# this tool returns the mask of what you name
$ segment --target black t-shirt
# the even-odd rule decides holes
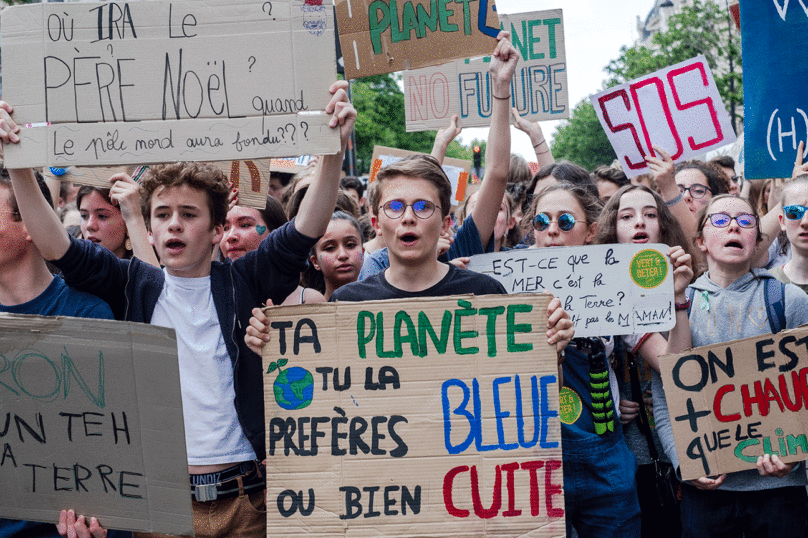
[[[345,285],[334,292],[330,297],[330,301],[359,301],[444,296],[463,294],[485,295],[492,294],[507,294],[501,283],[489,276],[471,271],[457,268],[450,264],[448,272],[444,278],[433,286],[422,291],[410,292],[402,290],[391,285],[384,276],[385,271],[380,272],[365,279]]]

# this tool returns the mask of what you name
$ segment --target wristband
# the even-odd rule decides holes
[[[682,200],[683,198],[683,194],[681,191],[676,197],[668,201],[666,201],[666,205],[670,207],[676,204]]]
[[[676,303],[675,301],[675,310],[678,311],[684,311],[688,310],[691,306],[691,304],[692,304],[690,300],[688,300],[684,303]]]
[[[511,96],[503,97],[496,96],[492,91],[491,96],[498,100],[510,100],[511,98]]]
[[[534,145],[533,147],[536,149],[543,144],[546,143],[546,139],[543,139],[542,141]]]

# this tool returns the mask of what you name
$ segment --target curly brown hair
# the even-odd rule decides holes
[[[224,225],[228,211],[230,188],[228,179],[220,169],[210,163],[190,162],[178,162],[150,167],[146,172],[141,182],[141,207],[147,229],[151,230],[150,218],[151,214],[151,201],[155,193],[174,187],[186,186],[206,193],[211,222],[210,229],[218,225]]]

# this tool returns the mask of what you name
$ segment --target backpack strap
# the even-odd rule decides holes
[[[764,290],[764,299],[769,323],[773,333],[777,333],[786,327],[785,310],[784,298],[785,292],[785,284],[774,278],[768,278]]]
[[[688,309],[687,307],[688,319],[690,316],[691,311],[692,307],[692,303],[695,295],[695,289],[689,286],[688,286],[685,291],[688,301]]]

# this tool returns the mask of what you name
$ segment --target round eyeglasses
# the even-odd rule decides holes
[[[549,215],[542,213],[538,213],[533,220],[533,226],[535,230],[542,231],[546,230],[552,222],[556,222],[560,230],[567,232],[571,231],[574,227],[576,223],[575,217],[569,213],[564,213],[560,215],[556,221],[550,219]]]
[[[739,227],[744,228],[752,228],[756,227],[758,220],[756,216],[751,214],[740,214],[734,217],[732,217],[725,213],[714,213],[707,216],[713,226],[719,228],[724,228],[730,225],[731,221],[735,220]]]
[[[434,214],[436,206],[432,202],[425,200],[418,200],[409,205],[400,200],[390,200],[381,206],[386,216],[391,219],[400,219],[404,214],[407,207],[412,207],[414,215],[420,219],[428,219]]]

